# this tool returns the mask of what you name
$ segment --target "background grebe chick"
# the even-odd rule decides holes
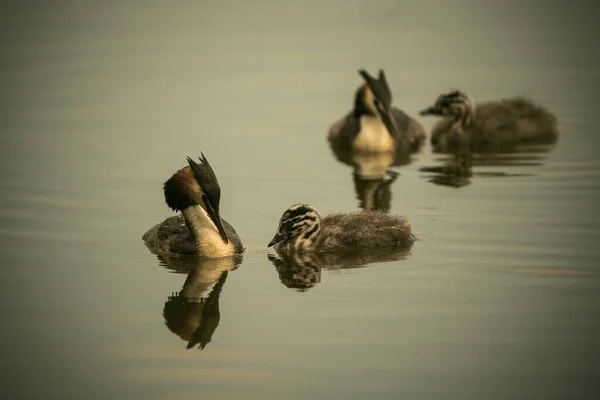
[[[407,247],[411,246],[416,239],[406,219],[402,217],[370,211],[347,213],[336,213],[321,217],[315,208],[306,204],[296,204],[286,210],[280,220],[277,232],[267,247],[275,246],[276,251],[336,252],[357,251],[372,249]]]
[[[438,97],[434,105],[420,112],[421,116],[432,115],[446,117],[433,128],[431,136],[431,143],[435,151],[446,151],[450,149],[464,147],[477,148],[511,146],[523,144],[532,144],[551,143],[555,142],[558,136],[556,117],[545,108],[534,104],[531,100],[521,97],[517,97],[493,101],[482,102],[475,105],[469,96],[459,90],[453,90]]]
[[[220,202],[220,186],[213,170],[202,153],[199,164],[187,157],[189,166],[183,168],[178,171],[168,180],[164,184],[163,190],[166,204],[175,211],[180,211],[182,215],[171,217],[149,229],[142,238],[152,253],[156,254],[164,254],[195,255],[206,258],[218,258],[244,253],[245,247],[233,227],[227,222],[221,219],[219,210]]]
[[[407,154],[418,150],[425,141],[426,135],[422,124],[409,116],[401,110],[392,106],[392,95],[383,70],[379,70],[378,78],[373,77],[366,70],[362,69],[358,71],[365,81],[356,91],[353,110],[330,127],[328,135],[328,139],[332,147],[351,149],[355,151],[372,153],[385,152],[394,152],[402,154]]]

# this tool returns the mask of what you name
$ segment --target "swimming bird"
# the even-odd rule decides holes
[[[439,96],[434,104],[419,113],[423,116],[432,115],[446,117],[433,128],[430,141],[435,151],[443,151],[463,147],[474,149],[490,148],[538,143],[552,143],[557,140],[558,134],[556,117],[544,107],[534,104],[532,100],[522,97],[509,98],[496,101],[489,101],[475,104],[470,97],[460,90],[453,90]]]
[[[381,68],[376,79],[365,70],[361,69],[359,73],[365,81],[356,92],[353,110],[330,127],[328,134],[328,140],[333,147],[349,149],[355,151],[371,153],[386,152],[395,152],[402,156],[418,150],[426,139],[425,131],[421,123],[410,117],[404,112],[392,106],[392,95],[384,72]]]
[[[172,210],[181,212],[181,215],[170,217],[149,229],[142,237],[149,249],[156,254],[194,255],[205,258],[217,258],[230,256],[243,253],[245,248],[240,238],[233,227],[226,221],[221,218],[219,209],[220,203],[220,187],[216,176],[206,157],[202,154],[198,163],[187,157],[188,165],[175,173],[164,183],[163,190],[165,201]]]
[[[412,233],[410,226],[405,218],[377,212],[370,211],[347,213],[335,213],[321,217],[315,208],[307,204],[296,204],[287,209],[280,219],[278,229],[272,240],[268,243],[268,247],[274,246],[275,250],[279,252],[323,252],[323,253],[368,251],[387,248],[410,247],[416,239]]]

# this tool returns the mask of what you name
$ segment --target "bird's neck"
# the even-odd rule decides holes
[[[233,254],[230,248],[232,243],[225,243],[216,226],[202,207],[198,205],[193,205],[183,210],[182,213],[188,227],[194,238],[199,256],[200,255],[213,258],[228,256]]]
[[[459,126],[464,129],[469,128],[472,124],[474,120],[475,116],[475,110],[473,106],[469,103],[465,103],[463,108],[461,106],[461,112],[455,116],[455,122],[454,122],[457,127]]]

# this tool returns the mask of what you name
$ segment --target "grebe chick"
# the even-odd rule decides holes
[[[359,73],[366,82],[356,90],[353,110],[330,127],[328,135],[328,139],[332,147],[351,149],[355,151],[371,153],[390,152],[405,154],[419,150],[426,138],[425,131],[421,123],[412,118],[399,109],[392,106],[392,95],[383,70],[379,69],[378,78],[375,78],[362,68]]]
[[[171,217],[149,229],[142,238],[152,253],[159,254],[195,255],[204,258],[217,258],[231,256],[243,253],[245,248],[240,238],[233,227],[220,217],[220,187],[214,171],[203,154],[199,159],[200,163],[195,162],[188,157],[188,166],[179,170],[168,180],[164,184],[163,190],[166,203],[172,210],[181,212],[182,215]]]
[[[267,246],[273,246],[279,252],[321,252],[325,253],[359,251],[373,249],[407,247],[411,246],[416,239],[412,233],[410,226],[405,218],[382,213],[369,211],[348,213],[335,213],[321,217],[315,208],[306,204],[296,204],[285,211],[280,220],[276,234]]]
[[[556,117],[545,108],[534,104],[531,100],[521,97],[517,97],[493,101],[482,102],[475,105],[470,97],[459,90],[453,90],[439,96],[434,105],[419,112],[423,116],[432,115],[446,117],[433,128],[431,136],[431,143],[435,151],[445,151],[456,148],[469,147],[473,149],[490,148],[528,144],[554,143],[558,136]]]

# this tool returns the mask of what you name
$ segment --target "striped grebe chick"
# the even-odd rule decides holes
[[[198,164],[188,157],[188,165],[178,171],[164,183],[163,190],[165,201],[172,210],[181,212],[181,215],[170,217],[149,229],[142,237],[149,249],[155,254],[195,255],[204,258],[217,258],[231,256],[243,253],[245,248],[240,238],[233,227],[226,221],[221,218],[219,209],[220,203],[220,187],[215,174],[203,153]]]
[[[332,147],[350,149],[354,151],[370,153],[393,152],[400,154],[407,154],[419,150],[426,138],[425,131],[421,123],[410,117],[406,113],[392,105],[392,95],[384,72],[381,68],[376,79],[365,70],[361,69],[359,73],[365,81],[356,91],[353,110],[330,127],[328,134],[328,139]]]
[[[517,97],[474,104],[471,98],[459,90],[453,90],[438,97],[435,104],[421,111],[420,115],[424,116],[431,115],[445,117],[432,130],[431,143],[435,151],[447,151],[463,147],[480,150],[487,148],[491,149],[529,144],[553,143],[557,140],[558,134],[556,117],[544,107],[534,104],[532,100],[522,97]]]
[[[280,220],[276,234],[267,246],[273,246],[279,252],[336,252],[359,251],[374,249],[406,247],[411,246],[416,239],[412,233],[410,225],[404,217],[370,211],[346,213],[334,213],[321,217],[315,208],[307,204],[296,204],[285,211]]]

